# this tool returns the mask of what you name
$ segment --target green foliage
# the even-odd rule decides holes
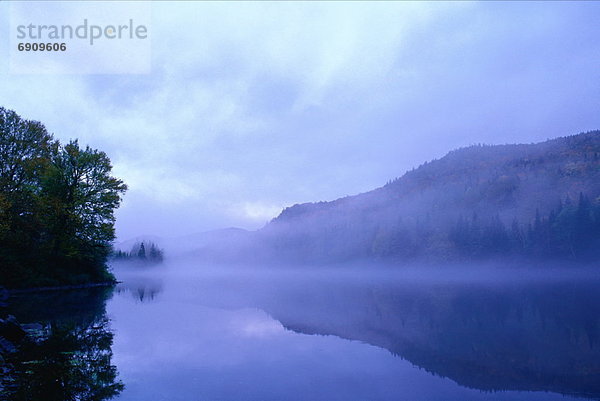
[[[112,167],[106,154],[88,147],[82,149],[76,140],[63,146],[48,133],[42,124],[21,119],[16,113],[0,107],[0,284],[10,287],[21,287],[45,285],[72,284],[112,279],[105,264],[114,235],[114,211],[118,206],[126,187],[123,182],[111,176]]]

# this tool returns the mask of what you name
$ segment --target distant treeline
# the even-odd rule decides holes
[[[587,261],[600,257],[600,200],[591,201],[582,192],[575,203],[568,197],[543,217],[538,210],[533,220],[525,223],[519,221],[515,218],[510,225],[504,224],[499,215],[481,217],[474,213],[469,216],[460,216],[454,225],[446,226],[442,225],[438,226],[435,221],[424,219],[411,228],[401,225],[397,226],[375,236],[372,246],[373,256],[387,258],[399,259],[427,255],[433,255],[441,259],[467,259],[472,260],[503,257],[522,257],[541,260],[554,259]]]
[[[148,263],[159,263],[163,261],[164,257],[164,251],[151,241],[146,242],[142,242],[135,243],[130,252],[127,252],[119,250],[114,251],[112,255],[113,259],[118,260],[134,261]]]
[[[127,186],[121,181],[111,176],[112,167],[109,159],[105,153],[88,147],[82,148],[76,140],[63,145],[51,135],[41,123],[23,119],[13,111],[0,108],[0,286],[14,287],[46,286],[106,281],[114,279],[107,269],[106,262],[114,235],[114,211],[118,206]]]
[[[453,218],[438,214],[437,218],[429,214],[422,216],[403,218],[397,216],[385,219],[360,216],[360,220],[348,213],[343,224],[323,227],[312,221],[310,225],[299,223],[276,227],[277,231],[267,232],[256,244],[266,250],[265,255],[273,259],[294,262],[324,263],[370,259],[402,263],[410,261],[427,260],[438,262],[467,261],[510,258],[542,261],[553,260],[588,262],[600,259],[600,197],[592,201],[582,192],[575,202],[568,196],[544,215],[538,209],[530,220],[514,218],[508,224],[497,214],[462,213]]]
[[[580,193],[578,202],[574,202],[568,197],[546,216],[542,216],[536,211],[535,220],[526,224],[521,224],[515,218],[510,227],[506,227],[497,216],[486,222],[480,221],[475,214],[470,218],[460,218],[457,224],[450,234],[450,238],[456,246],[461,255],[469,257],[514,254],[538,258],[587,259],[600,256],[600,202],[596,201],[592,203],[584,194]]]

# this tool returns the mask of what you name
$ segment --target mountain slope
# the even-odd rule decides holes
[[[499,254],[517,254],[532,257],[562,257],[576,259],[593,257],[600,246],[600,130],[534,144],[476,146],[455,150],[438,160],[426,163],[382,187],[369,192],[328,202],[299,204],[288,208],[256,234],[266,253],[273,253],[275,257],[300,262],[336,262],[363,258],[390,259],[398,261],[419,258],[440,260],[489,257]]]

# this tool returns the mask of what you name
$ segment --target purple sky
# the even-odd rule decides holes
[[[0,104],[28,118],[42,121],[59,139],[79,138],[81,142],[106,151],[114,162],[115,173],[131,187],[118,214],[117,232],[121,240],[143,234],[171,236],[230,226],[258,229],[284,207],[299,202],[328,200],[373,189],[429,159],[440,157],[453,148],[478,143],[533,142],[600,128],[600,2],[381,2],[273,3],[164,2],[152,4],[151,41],[152,73],[144,75],[38,75],[8,73],[8,41],[0,41]],[[0,2],[0,37],[10,35],[9,7],[18,7],[23,14],[36,5],[26,2]]]

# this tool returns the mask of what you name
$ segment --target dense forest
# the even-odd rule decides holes
[[[127,187],[122,181],[111,176],[112,167],[109,159],[105,153],[88,147],[81,147],[76,139],[63,145],[51,135],[41,123],[23,119],[13,111],[0,108],[0,285],[11,288],[18,287],[46,286],[108,281],[114,279],[107,269],[106,262],[114,235],[114,211],[118,206]]]
[[[543,216],[537,211],[532,222],[523,225],[515,218],[510,227],[506,227],[497,215],[486,222],[480,222],[475,214],[470,218],[459,218],[457,225],[449,232],[449,237],[459,253],[466,257],[479,257],[511,254],[536,258],[556,258],[578,260],[586,260],[600,256],[600,204],[597,200],[593,203],[581,192],[577,203],[573,202],[568,196],[564,202],[559,201],[557,207],[551,210],[547,216]]]
[[[485,146],[478,145],[452,151],[443,158],[426,163],[373,191],[328,202],[300,204],[284,209],[280,215],[248,239],[247,246],[262,249],[264,258],[275,255],[275,259],[313,263],[341,262],[361,259],[380,260],[398,263],[414,260],[449,261],[493,259],[502,257],[523,258],[530,260],[565,260],[586,262],[600,257],[600,130],[534,144]],[[255,251],[247,253],[261,255]]]

